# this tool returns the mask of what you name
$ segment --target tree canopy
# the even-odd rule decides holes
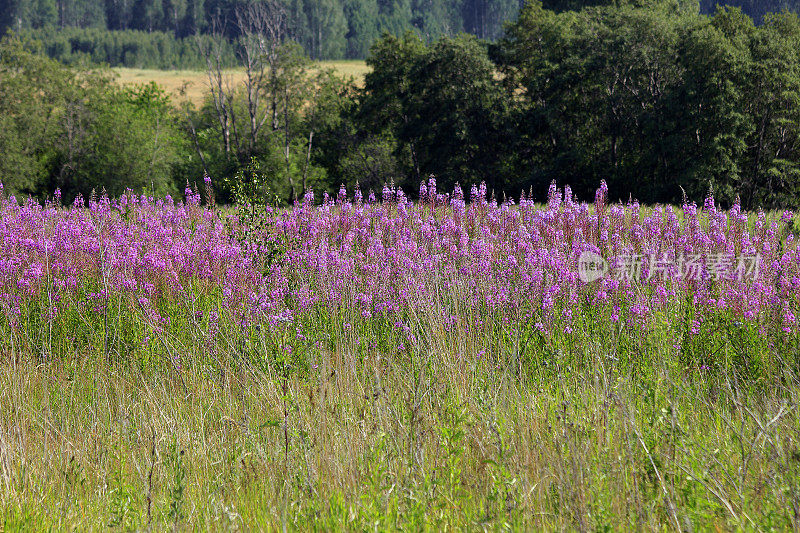
[[[341,185],[378,190],[391,181],[409,190],[433,174],[444,188],[485,184],[497,194],[544,193],[552,181],[571,185],[575,193],[587,199],[603,179],[620,199],[635,197],[644,202],[677,202],[685,196],[699,200],[712,189],[717,200],[731,205],[739,196],[743,207],[787,207],[800,205],[800,17],[790,12],[765,15],[759,25],[739,8],[720,8],[712,15],[702,15],[694,4],[673,0],[652,0],[561,11],[548,10],[539,2],[528,3],[501,39],[491,43],[466,33],[429,40],[411,29],[400,35],[385,34],[369,49],[370,70],[362,85],[310,68],[309,51],[291,38],[292,11],[279,3],[258,3],[236,10],[236,38],[231,40],[224,25],[194,41],[193,53],[207,72],[210,91],[202,106],[174,105],[156,85],[118,88],[107,71],[68,67],[44,57],[37,43],[8,35],[0,44],[0,179],[13,192],[43,196],[57,187],[69,195],[103,189],[175,190],[206,175],[213,177],[224,202],[230,180],[258,172],[281,199],[291,203],[310,189],[334,191]],[[234,60],[246,75],[238,85],[225,76],[225,67]],[[322,39],[318,45],[348,47],[352,43]],[[387,18],[404,3],[381,6]]]
[[[19,33],[25,30],[44,43],[52,58],[69,59],[82,54],[111,64],[155,68],[172,65],[192,69],[197,63],[185,38],[210,32],[220,25],[230,39],[238,37],[237,10],[254,3],[250,0],[9,0],[0,6],[0,36],[9,28]],[[480,38],[495,39],[502,35],[504,23],[514,19],[521,5],[521,0],[279,0],[287,15],[288,34],[314,59],[365,58],[372,43],[384,33],[399,35],[413,29],[428,41],[466,31]],[[154,63],[147,62],[154,55]]]

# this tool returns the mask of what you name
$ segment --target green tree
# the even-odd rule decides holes
[[[204,11],[203,4],[203,0],[186,0],[186,7],[181,24],[180,36],[184,37],[197,34],[201,31],[204,25],[203,16]]]
[[[508,89],[518,100],[519,150],[528,154],[531,184],[540,191],[552,179],[573,184],[577,193],[589,196],[601,179],[606,179],[614,191],[625,197],[631,192],[648,201],[680,198],[682,151],[696,128],[688,121],[679,121],[686,68],[677,61],[683,36],[707,22],[690,10],[667,2],[639,8],[632,6],[591,8],[576,12],[553,13],[535,2],[526,6],[495,52]]]
[[[55,25],[57,21],[57,12],[55,0],[31,0],[28,5],[26,16],[28,27],[36,29]]]
[[[741,162],[746,148],[746,139],[752,132],[752,123],[744,111],[743,104],[751,60],[745,36],[755,30],[750,19],[732,12],[711,23],[704,23],[683,37],[679,51],[680,64],[684,70],[682,86],[672,94],[669,109],[682,135],[676,150],[674,179],[696,199],[713,189],[718,200],[732,201],[739,191]]]
[[[306,47],[312,59],[343,58],[347,42],[346,37],[348,29],[342,5],[339,0],[305,0],[305,10],[308,23],[308,39]]]
[[[483,39],[498,39],[503,35],[503,24],[516,18],[519,8],[519,0],[465,0],[461,8],[464,24],[464,31]]]
[[[409,33],[401,38],[386,36],[373,47],[368,63],[374,68],[366,77],[359,118],[372,144],[381,139],[397,139],[395,155],[408,185],[415,185],[430,174],[434,174],[446,188],[458,183],[469,184],[484,180],[498,186],[499,167],[505,164],[502,123],[507,113],[507,101],[495,78],[495,69],[488,57],[485,47],[473,37],[465,35],[441,39],[427,46],[414,34]]]
[[[189,173],[205,172],[223,181],[233,178],[244,167],[254,161],[271,177],[270,188],[287,201],[293,201],[304,193],[306,189],[324,183],[325,171],[318,163],[317,148],[320,143],[320,132],[332,130],[332,123],[338,120],[339,103],[350,86],[326,71],[313,76],[310,70],[310,61],[300,44],[285,40],[281,24],[275,27],[274,22],[289,14],[276,4],[270,8],[263,5],[251,6],[240,12],[239,25],[242,36],[239,41],[240,57],[245,72],[244,81],[234,87],[224,82],[225,75],[211,48],[203,49],[208,61],[212,91],[204,105],[197,111],[188,106],[184,108],[186,129],[194,146],[196,155]]]
[[[413,13],[411,0],[378,0],[378,30],[380,34],[387,33],[394,35],[401,35],[412,28]]]
[[[130,28],[131,16],[131,12],[133,0],[105,0],[105,11],[107,26],[108,30],[125,30]]]
[[[452,36],[462,31],[464,24],[462,19],[461,6],[462,2],[455,2],[451,0],[418,0],[414,3],[413,10],[414,15],[413,23],[421,35],[430,41],[442,36]]]
[[[33,45],[9,35],[0,41],[0,136],[0,178],[8,191],[16,194],[45,195],[60,187],[66,199],[78,193],[88,194],[93,190],[105,189],[112,194],[118,194],[128,187],[153,189],[162,193],[175,191],[173,171],[185,152],[185,138],[180,132],[168,99],[155,85],[133,88],[120,88],[113,81],[109,72],[73,70],[35,53]]]
[[[344,14],[347,21],[348,28],[346,36],[347,41],[345,54],[346,58],[363,58],[367,56],[370,46],[379,37],[378,28],[378,4],[376,0],[345,0],[343,4]]]
[[[88,95],[85,104],[91,112],[85,133],[83,145],[69,179],[75,191],[85,194],[91,191],[104,189],[112,196],[119,195],[127,189],[152,191],[159,195],[174,194],[179,191],[172,172],[184,155],[188,146],[172,114],[172,107],[164,91],[154,84],[150,84],[120,89],[113,86],[100,87]]]
[[[744,105],[752,125],[752,134],[745,139],[747,147],[745,160],[742,165],[741,191],[748,205],[759,205],[774,207],[797,204],[800,200],[800,20],[796,14],[785,13],[778,15],[766,15],[763,24],[751,37],[749,49],[751,57],[750,70],[745,78]]]
[[[162,19],[164,12],[164,8],[161,0],[134,0],[131,17],[131,22],[133,29],[136,29],[149,32],[156,31],[162,27]]]
[[[59,113],[64,107],[68,88],[73,82],[70,72],[53,61],[30,52],[22,41],[12,36],[5,36],[0,41],[0,97],[0,154],[0,180],[8,192],[15,194],[37,194],[46,183],[55,168],[58,155],[54,145],[60,132]]]
[[[106,28],[105,11],[104,6],[97,0],[56,0],[56,4],[58,15],[58,27],[74,26],[84,28],[94,27],[101,28]]]
[[[5,34],[7,30],[19,31],[24,27],[25,7],[23,0],[7,0],[4,6],[0,10],[0,35]]]

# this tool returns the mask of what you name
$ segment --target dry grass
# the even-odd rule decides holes
[[[244,354],[234,347],[261,344],[258,338],[242,339],[229,329],[211,347],[193,330],[174,331],[148,352],[133,350],[117,362],[109,362],[100,352],[64,353],[45,361],[33,353],[6,353],[0,372],[0,530],[59,529],[260,529],[381,530],[464,529],[615,530],[799,528],[800,524],[800,433],[797,378],[788,367],[766,387],[745,386],[734,372],[706,377],[684,372],[659,345],[639,344],[639,363],[614,361],[620,339],[584,339],[577,350],[565,345],[562,353],[530,352],[520,365],[519,354],[482,354],[475,349],[485,342],[464,329],[446,330],[437,316],[416,316],[414,330],[422,342],[410,353],[387,352],[359,344],[357,333],[341,325],[353,318],[346,311],[319,323],[319,338],[336,339],[310,354],[308,366],[289,371],[277,360]],[[191,353],[174,367],[168,360],[176,353]]]
[[[202,71],[182,70],[169,70],[169,71],[150,69],[114,68],[113,70],[118,76],[117,81],[122,84],[135,84],[155,82],[165,89],[167,93],[179,102],[187,99],[197,105],[201,104],[208,89],[206,74]],[[342,61],[326,61],[315,63],[315,68],[331,68],[339,74],[345,76],[352,76],[359,84],[369,69],[363,60]],[[242,69],[232,69],[227,72],[232,82],[237,83],[243,81],[244,75]],[[180,93],[185,86],[185,95]]]

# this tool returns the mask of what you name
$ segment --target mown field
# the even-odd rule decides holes
[[[570,191],[551,188],[545,205],[525,198],[498,205],[483,188],[441,194],[430,181],[413,203],[400,191],[341,191],[337,198],[307,198],[290,209],[216,210],[212,183],[181,201],[135,196],[81,201],[70,207],[2,200],[0,223],[0,527],[3,531],[48,529],[210,530],[796,530],[800,525],[800,340],[797,325],[800,255],[795,238],[800,222],[792,213],[721,210],[710,197],[703,206],[608,205],[602,186],[593,205],[575,202]],[[609,261],[608,275],[590,283],[580,279],[587,251]],[[625,257],[643,258],[637,271],[624,268]]]
[[[123,68],[115,68],[111,70],[118,75],[117,81],[122,84],[138,84],[155,82],[159,85],[178,102],[188,100],[199,106],[208,93],[208,81],[206,73],[202,71],[184,70],[166,70]],[[352,76],[357,82],[361,81],[369,69],[363,60],[339,60],[337,61],[323,61],[314,63],[314,69],[332,69],[338,74],[344,76]],[[232,83],[237,84],[241,83],[244,78],[243,69],[230,69],[228,74]]]

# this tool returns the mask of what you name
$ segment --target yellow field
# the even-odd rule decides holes
[[[165,89],[172,96],[175,101],[189,100],[197,105],[201,103],[208,89],[208,84],[206,73],[202,71],[182,70],[165,70],[122,68],[114,68],[113,71],[118,74],[118,82],[124,84],[136,84],[154,81]],[[332,68],[339,74],[353,77],[359,84],[370,69],[362,60],[342,60],[340,61],[324,61],[315,63],[315,68]],[[232,82],[241,81],[244,75],[242,69],[232,69],[227,72]],[[181,94],[183,88],[185,92],[185,96]]]

